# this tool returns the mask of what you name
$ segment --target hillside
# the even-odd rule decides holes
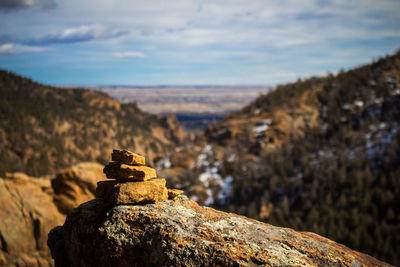
[[[112,148],[119,147],[130,149],[148,155],[149,162],[153,163],[156,158],[165,154],[170,148],[183,143],[191,139],[192,135],[179,126],[175,118],[158,116],[142,112],[135,103],[122,103],[109,97],[104,93],[81,89],[62,89],[43,85],[14,74],[0,70],[0,174],[17,171],[36,176],[45,174],[54,173],[59,169],[71,166],[81,161],[94,161],[105,163]]]
[[[400,113],[400,52],[367,65],[326,77],[314,77],[306,80],[278,86],[273,92],[263,95],[239,112],[232,113],[228,118],[207,130],[202,140],[192,147],[183,147],[159,161],[159,167],[173,185],[184,190],[195,200],[207,205],[241,214],[280,226],[285,226],[304,231],[312,231],[396,265],[400,264],[400,135],[399,127]]]

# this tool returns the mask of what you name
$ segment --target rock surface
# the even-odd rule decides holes
[[[40,178],[28,176],[22,173],[8,173],[5,178],[0,178],[0,266],[53,266],[54,262],[50,256],[50,252],[46,244],[48,232],[54,227],[64,222],[65,216],[70,210],[91,199],[95,198],[95,193],[97,182],[106,177],[102,172],[103,166],[97,163],[81,163],[69,169],[64,170],[55,177],[53,176]]]
[[[53,229],[49,235],[48,243],[57,266],[252,266],[256,265],[277,266],[388,266],[387,264],[369,256],[352,250],[344,246],[312,233],[302,233],[286,228],[276,227],[240,216],[203,207],[183,196],[179,196],[174,200],[161,201],[157,204],[135,205],[113,205],[101,199],[96,199],[83,204],[69,214],[64,225]]]
[[[116,204],[126,204],[149,203],[154,203],[160,200],[164,200],[168,199],[168,192],[166,186],[166,180],[161,178],[156,178],[150,180],[139,182],[129,182],[123,183],[116,181],[100,181],[97,186],[96,197],[101,198],[111,203]]]
[[[155,169],[145,166],[133,166],[113,161],[104,167],[104,172],[108,178],[121,180],[144,181],[153,178],[157,176]]]
[[[112,156],[112,161],[115,161],[130,165],[145,165],[145,157],[139,155],[131,152],[127,150],[120,150],[114,149],[111,156]]]
[[[52,266],[53,262],[50,257],[50,253],[46,244],[48,231],[64,221],[64,216],[58,210],[56,206],[53,202],[50,184],[50,179],[34,178],[21,174],[8,175],[7,179],[0,178],[0,266]]]
[[[178,196],[184,192],[183,190],[175,189],[168,189],[168,199],[174,199]]]
[[[106,177],[103,173],[103,166],[97,163],[91,162],[84,162],[76,165],[59,173],[51,182],[52,187],[54,191],[54,202],[62,213],[66,214],[74,208],[87,201],[95,198],[97,182],[104,179]]]

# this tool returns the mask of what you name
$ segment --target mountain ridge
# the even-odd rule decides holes
[[[31,80],[12,73],[0,70],[0,112],[1,116],[0,127],[0,173],[20,171],[35,176],[53,173],[63,168],[69,167],[81,161],[96,161],[104,164],[108,159],[106,156],[112,148],[119,147],[133,149],[139,153],[148,155],[150,163],[165,153],[172,147],[192,139],[194,135],[180,127],[174,116],[156,116],[141,111],[135,103],[122,103],[102,93],[80,88],[71,89],[59,88],[42,85]]]
[[[199,203],[261,220],[272,224],[289,227],[303,231],[312,231],[396,265],[400,263],[398,248],[400,244],[399,190],[400,186],[400,132],[399,128],[400,114],[400,52],[369,64],[323,77],[315,77],[278,86],[275,90],[258,98],[251,104],[209,128],[202,139],[195,147],[183,148],[179,151],[166,156],[161,162],[162,173],[169,178],[173,186],[181,189]]]

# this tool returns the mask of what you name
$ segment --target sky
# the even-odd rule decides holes
[[[46,84],[59,85],[273,85],[311,76],[344,70],[370,62],[388,54],[392,54],[400,48],[400,0],[202,0],[62,0],[0,0],[0,68],[12,71]]]

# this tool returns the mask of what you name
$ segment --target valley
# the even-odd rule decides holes
[[[311,231],[393,264],[400,265],[400,167],[400,52],[363,66],[322,77],[314,77],[278,86],[267,93],[257,96],[247,104],[221,118],[215,108],[212,113],[189,112],[190,98],[181,97],[183,113],[173,110],[180,121],[186,121],[194,129],[200,124],[204,131],[198,130],[196,135],[181,126],[173,114],[165,115],[158,109],[159,114],[146,113],[135,103],[119,101],[102,92],[78,88],[59,88],[43,85],[6,71],[0,73],[1,112],[0,135],[0,172],[3,177],[17,177],[15,171],[35,176],[52,175],[81,161],[95,161],[103,164],[109,160],[108,154],[114,148],[125,148],[146,156],[148,164],[156,168],[158,177],[166,178],[168,188],[182,189],[187,196],[200,204],[252,218],[275,225],[289,227],[299,231]],[[62,212],[77,204],[76,199],[63,202],[65,197],[56,197],[46,186],[42,188],[52,197]],[[165,95],[163,100],[154,92],[147,105],[158,108],[157,101],[170,103],[164,107],[181,106]],[[75,188],[73,180],[66,188]],[[196,96],[195,101],[207,101]],[[208,108],[200,108],[195,111],[204,111]],[[205,122],[202,116],[208,116]]]
[[[140,86],[93,86],[89,88],[103,92],[122,102],[136,102],[139,108],[144,111],[153,114],[174,114],[182,125],[189,130],[199,133],[205,130],[208,126],[221,119],[230,112],[240,109],[255,99],[261,94],[266,93],[273,88],[269,86]]]
[[[232,111],[237,110],[248,104],[261,94],[268,92],[273,87],[263,86],[120,86],[92,86],[91,88],[108,94],[112,97],[122,102],[136,102],[141,110],[155,114],[164,114],[169,113],[176,114],[193,113],[226,114]]]
[[[278,86],[274,91],[260,97],[240,110],[229,114],[225,119],[205,130],[203,139],[198,139],[196,144],[182,147],[166,155],[159,163],[159,171],[175,186],[185,191],[193,199],[205,205],[255,218],[276,225],[281,225],[303,231],[312,231],[395,264],[399,264],[398,249],[400,242],[399,214],[400,200],[400,128],[400,52],[349,71],[323,77],[313,77],[305,80]]]

